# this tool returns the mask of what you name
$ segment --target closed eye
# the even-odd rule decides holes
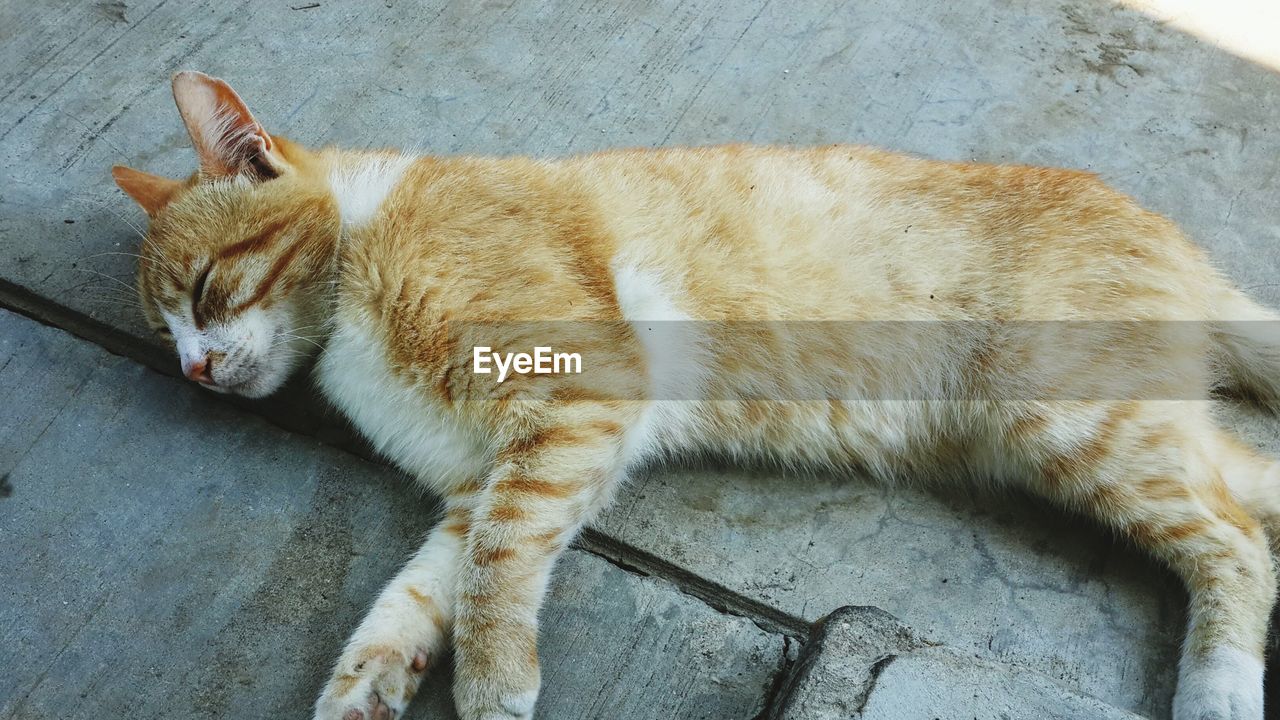
[[[195,282],[192,293],[192,305],[193,309],[199,304],[203,295],[208,278],[213,266],[212,260],[203,270]]]
[[[168,327],[160,327],[154,329],[155,334],[161,339],[167,342],[173,342],[173,336]]]

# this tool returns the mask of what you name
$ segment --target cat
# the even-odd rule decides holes
[[[199,171],[182,181],[116,166],[113,177],[150,217],[139,260],[138,285],[148,323],[173,342],[184,375],[214,391],[265,397],[314,356],[315,383],[381,453],[446,500],[445,518],[382,593],[348,642],[313,709],[317,720],[377,720],[400,716],[448,642],[455,650],[454,701],[463,720],[531,717],[540,688],[536,619],[556,558],[637,465],[691,453],[865,470],[876,476],[994,478],[1095,518],[1172,567],[1189,589],[1190,608],[1172,713],[1177,720],[1260,720],[1263,715],[1263,649],[1276,585],[1267,533],[1280,527],[1279,466],[1213,424],[1209,392],[1231,386],[1273,407],[1280,399],[1280,343],[1265,331],[1278,316],[1235,289],[1173,225],[1086,173],[1042,168],[937,162],[847,144],[806,149],[749,146],[609,151],[564,159],[413,156],[389,151],[312,150],[267,132],[226,82],[192,71],[173,77],[173,95],[199,158]],[[523,351],[552,344],[581,356],[582,373],[481,372],[478,347]],[[1059,321],[1081,321],[1069,337],[1042,348],[1034,338]],[[1128,394],[1090,391],[1116,377],[1128,382]],[[1177,321],[1177,341],[1158,341],[1159,321]]]

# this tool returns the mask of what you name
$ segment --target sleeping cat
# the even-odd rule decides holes
[[[1097,518],[1165,562],[1187,583],[1191,605],[1173,710],[1176,720],[1261,720],[1263,712],[1263,646],[1276,586],[1266,532],[1280,527],[1279,467],[1212,423],[1207,399],[1212,388],[1230,384],[1272,405],[1280,400],[1280,345],[1264,331],[1277,316],[1243,296],[1169,223],[1079,171],[934,162],[849,145],[801,149],[744,146],[605,152],[560,160],[424,156],[303,147],[266,132],[226,82],[186,71],[173,77],[174,97],[199,157],[199,173],[176,181],[117,166],[114,179],[150,216],[137,283],[150,325],[172,338],[185,375],[215,391],[257,397],[270,394],[321,344],[314,375],[321,390],[382,453],[447,501],[446,518],[384,591],[350,640],[314,708],[318,720],[370,720],[399,717],[448,642],[456,649],[455,702],[463,719],[530,718],[540,689],[536,620],[554,562],[579,529],[607,504],[631,467],[668,456],[701,453],[869,471],[879,476],[996,479]],[[479,346],[509,354],[548,346],[580,356],[582,372],[539,372],[509,361],[504,377],[481,371]],[[1046,321],[1074,321],[1071,338],[1042,343]],[[1177,341],[1160,341],[1157,321],[1180,321]],[[1095,390],[1120,377],[1125,393]]]

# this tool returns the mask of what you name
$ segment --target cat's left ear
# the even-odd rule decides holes
[[[153,217],[165,207],[186,184],[182,181],[151,174],[124,166],[114,166],[111,172],[118,186],[137,202],[149,216]]]
[[[213,178],[246,175],[255,180],[266,180],[279,176],[287,167],[287,162],[280,156],[276,143],[249,111],[240,96],[224,81],[196,71],[184,71],[174,75],[172,85],[175,101],[199,157],[201,178]]]

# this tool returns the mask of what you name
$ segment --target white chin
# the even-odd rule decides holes
[[[293,363],[281,362],[268,362],[259,364],[255,371],[248,373],[231,373],[233,377],[218,378],[216,370],[214,375],[215,385],[205,386],[214,391],[225,394],[231,394],[254,399],[263,398],[279,390],[293,373],[295,367]]]
[[[203,385],[208,389],[219,394],[230,394],[255,399],[266,397],[280,388],[286,379],[288,375],[272,376],[263,375],[246,380],[225,385]]]
[[[259,376],[246,381],[228,386],[224,391],[252,399],[263,398],[273,393],[283,385],[287,376]]]

